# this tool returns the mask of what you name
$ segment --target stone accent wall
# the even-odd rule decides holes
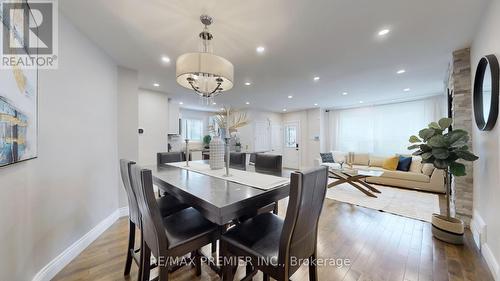
[[[453,126],[454,129],[462,129],[468,131],[471,137],[468,145],[472,148],[472,136],[473,116],[472,93],[471,72],[470,55],[470,48],[454,51],[450,69],[448,86],[453,92],[453,99],[452,108],[454,121]],[[452,186],[452,213],[463,220],[468,226],[472,217],[473,203],[473,167],[472,162],[463,162],[466,166],[467,176],[461,177],[455,177]]]

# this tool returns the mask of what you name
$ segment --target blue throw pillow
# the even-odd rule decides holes
[[[397,170],[402,171],[408,172],[410,168],[412,160],[412,157],[406,157],[400,156],[399,158],[398,167],[397,165]]]
[[[330,152],[331,153],[320,153],[321,159],[322,157],[322,162],[325,163],[335,163],[333,156],[334,155]]]

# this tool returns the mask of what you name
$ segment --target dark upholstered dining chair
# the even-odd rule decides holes
[[[326,167],[321,167],[317,169],[305,172],[294,172],[291,176],[290,196],[285,220],[271,213],[262,214],[252,218],[234,227],[221,237],[221,250],[224,260],[232,260],[236,257],[250,257],[254,271],[250,274],[255,274],[258,269],[264,273],[264,280],[268,281],[270,276],[279,281],[288,280],[301,265],[292,261],[302,261],[308,259],[309,263],[309,280],[317,280],[316,258],[318,223],[324,201],[327,185],[328,171]],[[238,263],[230,264],[226,263],[223,269],[223,281],[233,280]]]
[[[140,213],[137,201],[137,198],[132,188],[131,181],[131,168],[135,163],[135,162],[123,159],[120,159],[120,169],[122,181],[127,195],[129,210],[129,237],[124,275],[129,275],[133,259],[139,266],[139,275],[142,269],[140,265],[139,260],[134,258],[136,253],[138,252],[135,248],[135,238],[136,228],[141,229],[140,218]],[[179,201],[172,196],[165,196],[160,198],[156,199],[157,204],[160,210],[161,216],[164,217],[189,207]]]
[[[230,155],[230,165],[232,168],[241,169],[245,169],[246,167],[246,153],[231,152]]]
[[[137,165],[131,167],[132,183],[132,187],[137,197],[140,213],[143,239],[141,260],[142,270],[141,280],[149,280],[150,274],[150,255],[152,254],[161,262],[158,266],[159,270],[159,281],[167,281],[169,269],[174,265],[170,262],[189,253],[196,258],[196,269],[198,277],[201,273],[201,256],[199,249],[204,246],[209,244],[219,238],[220,234],[220,230],[218,226],[205,219],[198,211],[193,208],[188,208],[172,214],[166,217],[162,217],[160,210],[156,202],[153,190],[152,174],[150,170],[144,169]]]
[[[168,163],[179,162],[181,162],[186,160],[185,156],[185,152],[158,152],[157,155],[157,165]],[[161,197],[163,196],[167,193],[163,190],[158,189],[158,196]],[[189,153],[189,159],[191,162],[191,153]]]
[[[185,161],[185,152],[158,152],[157,155],[157,165],[167,163],[180,162]],[[191,152],[189,155],[189,159],[191,162]]]
[[[265,154],[259,153],[255,153],[255,172],[279,176],[282,176],[282,156],[280,155]],[[278,214],[278,202],[274,203],[259,209],[258,213],[273,211],[274,214]]]

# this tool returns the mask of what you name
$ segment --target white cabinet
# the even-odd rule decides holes
[[[171,101],[169,101],[168,120],[168,134],[180,134],[179,122],[180,114],[179,106],[175,104]]]

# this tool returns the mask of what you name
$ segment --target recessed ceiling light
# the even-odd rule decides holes
[[[314,106],[318,106],[317,102],[316,104],[315,102]]]
[[[317,76],[313,78],[314,81],[318,81],[321,79],[319,78],[321,77]]]
[[[411,90],[410,88],[407,88],[403,89],[403,91],[407,92]]]
[[[379,31],[378,34],[379,36],[383,36],[388,34],[390,31],[389,29],[383,29]]]
[[[216,105],[218,103],[214,102],[213,101],[212,105]]]
[[[153,83],[154,88],[155,87],[159,87],[161,85],[158,83]]]
[[[251,103],[249,102],[244,103],[247,105],[248,105]]]
[[[365,103],[363,101],[359,101],[360,105],[361,104]]]
[[[293,97],[294,96],[290,95],[289,94],[288,99],[292,99]]]
[[[169,57],[167,56],[162,56],[161,58],[162,62],[167,63],[169,63],[171,61]]]
[[[260,53],[264,53],[265,51],[265,47],[261,46],[258,46],[256,49],[257,52]]]
[[[347,92],[343,92],[342,95],[345,96],[349,94]]]
[[[286,109],[281,110],[284,112],[285,112],[288,110]]]
[[[183,105],[183,102],[179,102],[179,105]]]
[[[249,86],[251,85],[251,82],[245,82],[244,85]]]
[[[398,74],[402,74],[406,72],[405,69],[400,69],[402,70],[398,70],[397,73]]]

